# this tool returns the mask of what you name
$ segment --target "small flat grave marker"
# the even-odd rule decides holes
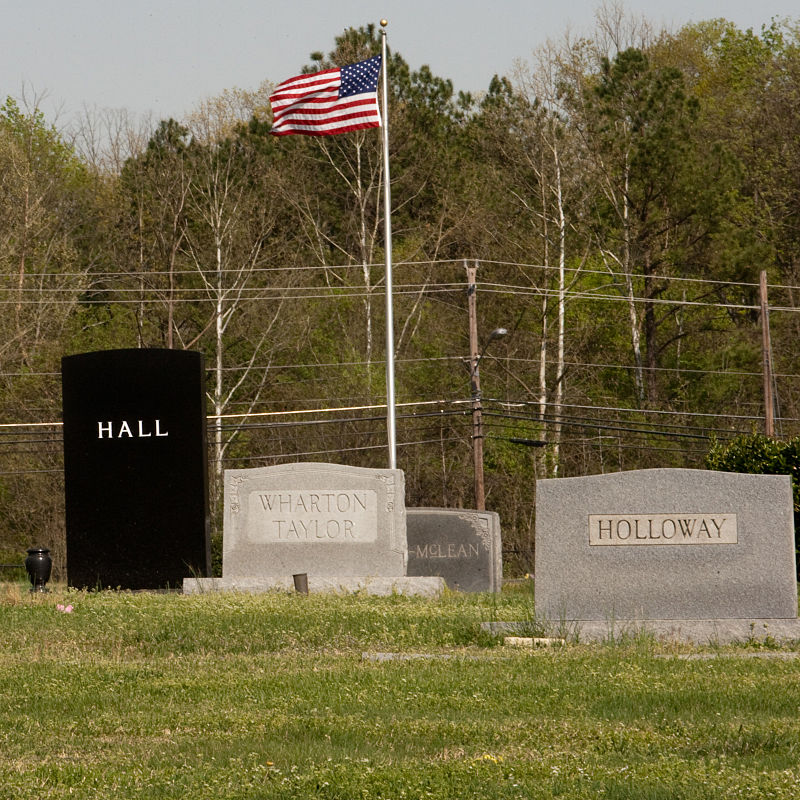
[[[408,562],[408,574],[415,576],[442,576],[450,589],[468,592],[499,592],[502,584],[502,563],[500,521],[498,513],[465,509],[409,508],[407,512]]]

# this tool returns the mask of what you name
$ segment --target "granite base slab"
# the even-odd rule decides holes
[[[783,619],[663,619],[602,621],[596,620],[566,620],[543,624],[549,635],[561,635],[569,641],[585,642],[618,641],[623,638],[642,635],[652,635],[656,640],[686,642],[700,645],[729,644],[737,642],[762,641],[768,638],[778,641],[800,641],[800,620],[796,618]],[[519,622],[483,622],[480,628],[496,635],[522,633],[531,630],[531,623]],[[537,629],[543,623],[535,622]]]
[[[308,593],[319,593],[326,592],[346,594],[361,592],[375,596],[386,596],[397,594],[435,598],[442,594],[446,585],[443,577],[394,577],[350,576],[338,578],[308,576]],[[185,578],[183,582],[183,594],[199,594],[213,592],[233,592],[257,594],[272,591],[295,592],[293,576],[283,577],[253,577]]]

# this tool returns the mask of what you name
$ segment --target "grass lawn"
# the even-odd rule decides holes
[[[527,591],[469,596],[451,594],[435,601],[396,597],[268,595],[197,595],[58,591],[33,597],[22,584],[0,584],[0,798],[104,798],[469,798],[800,798],[800,658],[800,646],[749,643],[717,648],[658,643],[651,638],[523,651],[504,647],[479,629],[481,620],[531,619],[532,604]],[[378,661],[375,655],[388,652],[421,657]]]

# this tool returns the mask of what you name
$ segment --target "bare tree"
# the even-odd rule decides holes
[[[109,177],[119,176],[126,162],[141,155],[146,148],[154,127],[153,118],[149,115],[134,115],[125,109],[84,107],[80,115],[67,132],[76,152],[86,165],[98,175]]]
[[[211,306],[207,321],[189,335],[179,331],[181,345],[186,348],[197,346],[210,339],[214,380],[209,394],[215,421],[214,427],[215,499],[222,485],[224,455],[237,430],[223,439],[223,418],[233,400],[246,388],[246,409],[239,419],[250,413],[259,401],[267,378],[270,339],[275,337],[276,327],[282,316],[283,298],[268,306],[260,304],[259,325],[245,348],[236,348],[245,359],[234,364],[236,372],[227,371],[226,357],[230,335],[257,284],[254,279],[258,267],[264,263],[264,249],[275,223],[275,210],[259,183],[267,183],[258,158],[241,139],[227,138],[219,141],[194,145],[191,158],[193,175],[187,198],[187,213],[193,222],[187,228],[185,248]],[[214,128],[213,120],[205,120],[204,131]],[[236,337],[242,337],[242,328],[239,324]]]

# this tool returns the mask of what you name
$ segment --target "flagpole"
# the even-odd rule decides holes
[[[389,469],[396,469],[396,421],[395,398],[392,278],[391,199],[389,161],[388,86],[387,71],[388,73],[386,28],[389,22],[385,19],[381,19],[382,53],[382,90],[384,189],[385,254],[386,308],[386,374],[387,396],[387,428],[389,451]]]

